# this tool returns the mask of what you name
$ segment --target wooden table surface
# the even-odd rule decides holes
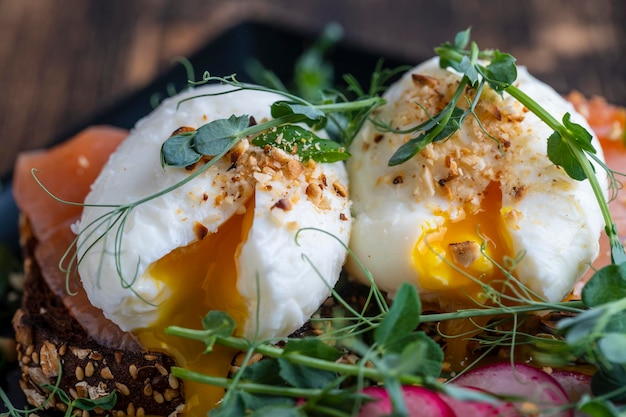
[[[62,130],[77,125],[140,88],[168,68],[172,57],[188,55],[238,23],[247,21],[268,22],[298,32],[315,33],[331,20],[340,23],[345,29],[345,43],[415,63],[421,58],[431,56],[433,46],[452,38],[457,31],[472,25],[474,37],[481,47],[498,48],[513,54],[536,75],[564,94],[575,88],[587,95],[601,94],[613,102],[626,105],[626,71],[622,68],[626,49],[626,2],[622,0],[527,0],[523,1],[435,0],[157,0],[0,0],[0,127],[2,146],[0,153],[0,179],[8,174],[18,151],[44,146]]]

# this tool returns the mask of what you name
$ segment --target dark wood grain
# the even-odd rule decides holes
[[[189,54],[235,24],[249,20],[268,22],[296,31],[316,32],[330,21],[340,22],[346,31],[345,42],[385,55],[392,55],[413,63],[432,54],[432,47],[450,38],[459,30],[471,25],[476,39],[481,47],[494,47],[511,52],[534,73],[564,94],[575,88],[587,95],[600,94],[617,103],[626,104],[626,72],[623,68],[623,58],[626,54],[626,3],[622,0],[530,0],[526,1],[432,0],[259,0],[255,1],[175,0],[98,1],[72,0],[0,0],[0,130],[2,134],[2,149],[0,153],[0,178],[9,173],[17,151],[44,146],[63,129],[80,124],[99,110],[107,107],[141,87],[168,68],[172,57]]]

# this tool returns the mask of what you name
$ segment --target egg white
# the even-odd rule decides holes
[[[424,288],[412,259],[416,243],[425,235],[451,221],[463,218],[467,207],[481,207],[481,193],[490,182],[498,182],[502,191],[502,208],[509,216],[493,212],[494,221],[501,217],[512,246],[513,255],[525,253],[513,274],[533,291],[551,301],[561,300],[598,254],[598,238],[603,225],[602,217],[588,181],[579,182],[569,178],[563,170],[553,165],[547,157],[547,139],[553,131],[506,93],[502,98],[487,88],[483,100],[485,107],[502,119],[502,123],[492,123],[489,128],[498,130],[498,136],[508,141],[503,153],[498,150],[496,141],[483,138],[474,121],[466,121],[459,132],[448,141],[431,145],[406,163],[390,167],[388,161],[395,151],[411,136],[407,134],[383,133],[371,123],[367,123],[349,148],[352,155],[347,164],[350,178],[354,220],[350,246],[356,257],[372,274],[377,285],[392,295],[403,282],[414,282],[425,298],[438,299],[439,293]],[[407,128],[427,119],[417,117],[420,105],[454,91],[461,77],[457,74],[440,68],[435,57],[409,71],[384,94],[388,103],[373,116],[381,121],[392,122],[393,128]],[[525,68],[519,68],[516,85],[536,100],[559,121],[566,112],[572,113],[572,121],[589,128],[585,120],[552,88],[532,77]],[[452,195],[446,195],[439,181],[449,175],[450,169],[441,158],[444,153],[458,156],[462,176],[446,183]],[[352,275],[365,280],[365,274],[355,261],[348,261],[348,268]],[[603,188],[607,189],[607,179],[603,170],[596,164],[597,177]],[[478,151],[473,148],[479,136],[488,149]],[[592,143],[598,151],[598,158],[604,158],[598,141],[594,136]]]
[[[177,248],[186,246],[198,239],[192,226],[199,222],[213,234],[230,217],[245,210],[245,202],[254,195],[255,203],[254,219],[238,260],[237,290],[244,298],[249,310],[243,336],[282,337],[299,328],[321,304],[338,278],[345,256],[351,225],[349,201],[332,187],[335,182],[347,188],[347,174],[342,163],[314,164],[296,178],[290,179],[258,171],[245,180],[236,177],[242,173],[232,169],[232,160],[223,158],[194,180],[153,200],[134,207],[125,219],[121,248],[115,248],[115,237],[120,225],[101,224],[94,232],[89,225],[112,208],[97,205],[117,205],[135,202],[144,197],[161,191],[185,179],[191,173],[183,168],[161,167],[159,153],[163,142],[177,129],[184,126],[196,128],[213,120],[246,114],[260,121],[271,118],[270,105],[281,97],[271,93],[247,90],[203,97],[198,96],[223,92],[233,88],[225,86],[203,86],[168,99],[138,123],[102,170],[85,201],[86,206],[77,228],[80,276],[91,303],[103,310],[105,316],[127,331],[149,327],[159,317],[159,303],[171,296],[171,290],[148,274],[149,266]],[[307,188],[311,182],[322,184],[324,207],[307,197]],[[296,240],[297,231],[308,226],[326,231],[303,231]],[[279,200],[289,200],[288,210],[279,208]],[[249,150],[255,148],[244,141],[242,147]]]

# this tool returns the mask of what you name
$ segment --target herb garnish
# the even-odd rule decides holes
[[[248,340],[232,336],[235,322],[222,312],[209,312],[203,321],[203,330],[169,327],[167,333],[202,341],[207,345],[207,353],[216,343],[246,351],[248,358],[256,351],[269,358],[252,365],[245,364],[231,379],[198,374],[181,368],[174,368],[173,373],[179,377],[227,388],[227,393],[220,407],[210,412],[211,416],[241,415],[252,412],[256,415],[304,416],[308,414],[338,416],[352,416],[366,399],[358,391],[368,383],[383,382],[391,394],[395,415],[406,415],[400,388],[402,384],[420,384],[462,399],[490,400],[488,395],[456,389],[437,380],[441,370],[442,352],[439,346],[417,328],[420,323],[486,315],[507,316],[516,322],[528,313],[545,310],[570,312],[578,315],[561,321],[558,327],[564,338],[556,340],[529,335],[536,345],[548,346],[548,352],[566,353],[596,366],[598,371],[593,380],[595,399],[584,397],[574,406],[594,416],[618,416],[619,410],[611,401],[626,400],[626,266],[626,256],[589,159],[598,162],[587,131],[565,115],[561,123],[547,113],[541,106],[514,86],[516,70],[514,57],[496,51],[480,51],[474,42],[468,50],[470,29],[458,34],[453,44],[447,43],[436,49],[442,67],[451,67],[463,75],[459,89],[444,110],[413,130],[419,135],[399,149],[389,163],[393,165],[403,163],[429,144],[445,140],[456,132],[467,116],[476,117],[473,110],[485,86],[514,97],[555,130],[547,140],[548,154],[552,162],[562,167],[575,180],[590,180],[602,211],[611,245],[613,263],[597,272],[583,291],[582,302],[555,303],[531,302],[516,306],[490,306],[443,314],[422,314],[419,298],[413,285],[402,285],[390,307],[373,284],[368,301],[376,300],[379,312],[371,315],[356,311],[334,290],[334,297],[342,303],[335,317],[329,319],[328,331],[318,338],[288,339],[283,347],[275,346],[273,340]],[[377,91],[370,90],[366,98],[352,102],[313,104],[289,95],[271,109],[277,124],[249,126],[249,116],[241,115],[203,126],[193,133],[180,135],[164,147],[162,162],[166,165],[183,166],[197,161],[204,155],[215,156],[203,168],[226,153],[242,137],[251,136],[253,143],[281,146],[286,137],[284,151],[298,153],[301,158],[330,158],[323,153],[305,154],[299,145],[302,138],[298,123],[320,127],[339,119],[333,112],[361,117],[348,120],[349,129],[337,131],[355,133],[371,110],[382,103]],[[466,87],[474,88],[476,94],[467,111],[456,105]],[[510,333],[500,332],[497,344],[509,340],[513,351],[516,337],[523,338],[515,325]],[[241,89],[261,89],[240,84],[233,78],[212,77],[207,75],[204,81],[217,80]],[[336,362],[337,358],[347,352],[356,352],[360,358],[353,364]],[[309,148],[324,148],[316,137],[305,134]],[[331,158],[344,153],[333,147],[329,153]],[[350,135],[344,135],[343,147],[350,143]],[[347,126],[344,119],[335,126]]]
[[[182,132],[166,138],[161,150],[161,163],[164,170],[167,166],[182,167],[196,163],[203,155],[210,156],[209,160],[178,183],[133,202],[124,204],[88,205],[111,209],[84,226],[70,245],[59,263],[60,269],[66,273],[66,292],[72,294],[69,284],[78,266],[93,247],[113,232],[116,268],[122,287],[133,291],[133,285],[139,276],[124,276],[119,254],[123,251],[123,231],[128,217],[134,208],[168,193],[195,179],[211,167],[242,139],[249,138],[256,144],[276,146],[298,155],[304,160],[312,159],[319,162],[342,161],[350,156],[345,150],[356,132],[353,116],[362,124],[371,111],[385,102],[378,94],[351,101],[341,94],[337,94],[320,104],[311,103],[293,94],[262,86],[242,84],[233,75],[226,77],[215,77],[206,72],[200,82],[188,81],[193,86],[217,81],[233,88],[217,93],[193,95],[180,101],[179,105],[186,101],[208,96],[222,95],[244,90],[262,91],[277,94],[285,99],[272,103],[271,110],[273,119],[256,124],[250,125],[250,118],[246,115],[233,115],[227,119],[214,120],[190,132]],[[336,129],[338,142],[321,138],[311,130],[321,129],[329,123],[338,126],[337,119],[343,114],[350,114],[351,122],[347,128]],[[81,203],[64,200],[52,194],[37,177],[37,170],[33,169],[32,174],[39,186],[56,201],[70,205],[89,206]],[[81,245],[77,245],[82,236],[92,240]],[[384,76],[374,79],[379,82],[387,80]],[[380,85],[376,85],[373,91],[380,89]],[[101,227],[105,233],[99,234]]]
[[[203,155],[214,156],[229,150],[244,137],[253,137],[252,143],[259,146],[275,146],[298,155],[305,161],[311,159],[317,162],[333,162],[347,159],[349,155],[339,143],[318,137],[312,129],[322,128],[327,122],[327,114],[365,108],[382,104],[382,98],[369,98],[362,101],[316,105],[301,100],[293,101],[277,101],[271,105],[271,113],[274,119],[250,126],[250,117],[246,115],[237,116],[233,115],[227,119],[218,119],[201,126],[197,130],[176,134],[165,141],[161,150],[161,161],[163,166],[167,165],[180,167],[197,163]],[[235,80],[209,76],[206,80],[217,79],[234,86],[240,86]],[[250,87],[241,86],[234,91],[246,89],[271,91],[263,87]],[[303,123],[309,126],[311,130],[303,128],[295,123]]]
[[[420,125],[408,130],[420,134],[400,147],[390,159],[389,165],[401,164],[414,156],[428,144],[444,140],[452,136],[460,127],[464,119],[471,115],[477,118],[473,110],[481,95],[482,90],[486,84],[500,94],[506,92],[516,99],[555,131],[547,140],[547,155],[554,164],[562,167],[571,178],[580,181],[588,179],[601,210],[605,223],[605,231],[609,238],[613,263],[619,264],[626,261],[626,255],[610,213],[602,189],[595,176],[595,169],[590,159],[596,162],[610,175],[612,186],[616,186],[613,172],[595,156],[596,151],[591,143],[592,135],[583,127],[570,121],[570,114],[566,112],[561,123],[556,119],[538,103],[513,84],[517,76],[515,58],[508,54],[495,50],[480,51],[476,43],[470,41],[470,28],[457,34],[453,43],[446,43],[435,49],[440,58],[440,67],[446,68],[450,67],[463,75],[460,83],[448,105],[439,113]],[[474,89],[476,93],[468,109],[464,110],[457,106],[467,86]]]
[[[255,351],[269,358],[252,365],[246,365],[230,379],[197,374],[178,367],[173,371],[177,376],[227,388],[227,394],[221,406],[210,412],[211,417],[248,412],[258,416],[271,410],[286,416],[322,415],[349,416],[357,412],[364,399],[358,394],[366,384],[384,383],[394,404],[394,415],[407,415],[400,388],[402,384],[420,384],[462,399],[468,399],[478,395],[480,400],[489,401],[489,396],[457,389],[438,381],[442,355],[440,347],[418,329],[418,324],[490,315],[514,323],[510,330],[502,330],[495,325],[485,328],[493,337],[477,341],[491,348],[509,343],[512,361],[515,347],[524,343],[535,347],[537,355],[548,363],[577,359],[596,366],[598,371],[591,382],[595,398],[584,397],[570,406],[594,416],[619,416],[620,410],[613,401],[626,401],[626,267],[624,251],[590,160],[597,162],[611,177],[612,187],[616,186],[614,175],[595,155],[590,134],[581,126],[571,122],[569,113],[559,122],[537,103],[513,85],[517,75],[515,60],[511,55],[495,51],[480,51],[474,42],[468,49],[470,29],[458,34],[453,44],[447,43],[436,49],[442,68],[450,67],[463,75],[460,85],[449,104],[442,111],[414,129],[418,136],[399,148],[390,161],[391,165],[404,163],[428,144],[448,139],[458,130],[466,117],[477,117],[474,110],[484,87],[488,86],[500,94],[509,93],[551,127],[555,131],[547,140],[547,152],[552,162],[560,166],[575,180],[589,179],[602,211],[611,244],[612,264],[597,272],[583,291],[582,301],[550,303],[525,297],[524,288],[520,294],[519,305],[479,305],[475,308],[449,313],[423,314],[414,287],[404,284],[389,307],[373,284],[367,302],[377,300],[379,313],[371,315],[353,310],[335,290],[332,295],[343,305],[329,321],[326,332],[315,338],[299,340],[287,339],[283,347],[276,346],[272,340],[247,340],[224,333],[217,334],[205,321],[205,331],[169,327],[167,333],[203,341],[209,346],[218,343],[245,351],[249,358]],[[528,314],[539,311],[566,312],[574,317],[561,320],[556,333],[547,335],[522,334],[517,328]],[[457,104],[466,88],[473,88],[476,94],[465,110]],[[358,353],[358,360],[352,364],[334,362],[338,353]],[[381,129],[392,129],[376,120],[371,120]],[[322,347],[320,341],[327,342],[334,347]],[[493,294],[497,300],[505,294]]]

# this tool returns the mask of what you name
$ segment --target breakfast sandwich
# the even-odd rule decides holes
[[[54,385],[58,377],[62,391],[93,399],[114,391],[118,394],[115,413],[164,415],[185,411],[185,415],[202,415],[219,402],[224,390],[186,381],[184,385],[168,372],[173,363],[195,371],[225,377],[236,350],[218,347],[205,356],[205,344],[164,334],[167,326],[202,328],[202,318],[210,311],[225,311],[235,322],[235,334],[250,339],[284,338],[301,327],[326,299],[339,276],[344,261],[351,224],[347,177],[343,163],[319,163],[270,145],[254,145],[255,134],[236,140],[219,155],[209,152],[182,166],[163,160],[163,149],[174,142],[175,151],[165,156],[176,159],[178,138],[187,145],[193,137],[198,145],[204,133],[234,122],[240,131],[272,119],[269,107],[282,97],[264,91],[231,91],[232,87],[212,85],[193,89],[168,99],[129,132],[102,127],[91,128],[70,141],[44,154],[24,154],[17,163],[15,182],[16,200],[22,212],[29,280],[24,306],[14,319],[23,371],[22,384],[31,404],[62,410],[63,402],[47,400],[50,390],[42,387],[42,383]],[[67,274],[58,269],[60,259],[66,260]],[[66,202],[54,202],[46,192]],[[38,320],[46,322],[42,333]],[[55,169],[62,164],[63,174]]]

